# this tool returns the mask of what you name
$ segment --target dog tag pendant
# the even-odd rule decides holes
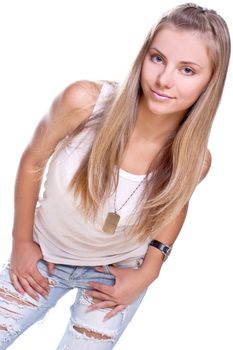
[[[119,215],[115,212],[109,212],[104,223],[103,228],[102,227],[103,232],[110,233],[114,233],[117,227],[118,223],[120,219],[120,215]]]

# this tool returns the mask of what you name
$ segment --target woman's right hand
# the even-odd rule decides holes
[[[40,259],[42,259],[42,253],[40,248],[38,244],[32,241],[13,241],[13,245],[11,257],[10,270],[10,274],[11,280],[15,288],[19,293],[24,294],[25,291],[29,295],[34,299],[38,301],[39,299],[38,293],[47,299],[49,291],[49,286],[48,279],[41,274],[37,268],[37,264]]]

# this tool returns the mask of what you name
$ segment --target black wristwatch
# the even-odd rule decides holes
[[[164,255],[163,260],[164,261],[166,260],[171,252],[172,248],[172,246],[167,246],[169,245],[164,244],[157,240],[153,240],[148,244],[160,250],[163,254]]]

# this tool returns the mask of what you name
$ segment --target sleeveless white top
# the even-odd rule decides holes
[[[135,220],[137,212],[140,206],[140,197],[144,186],[143,182],[137,190],[124,206],[122,209],[118,210],[124,203],[130,195],[144,178],[144,175],[135,175],[120,169],[119,174],[119,181],[116,193],[116,206],[117,212],[121,217],[116,230],[114,234],[106,233],[102,231],[103,224],[108,213],[114,211],[114,193],[108,198],[103,206],[99,211],[98,216],[95,222],[85,221],[80,211],[77,207],[78,200],[75,202],[72,192],[68,192],[67,187],[85,155],[94,136],[94,132],[91,128],[87,128],[72,139],[70,143],[55,152],[50,161],[45,181],[43,198],[39,199],[35,214],[34,227],[34,239],[41,247],[44,259],[50,262],[62,264],[81,266],[93,266],[110,264],[140,258],[145,255],[148,245],[148,241],[143,242],[139,242],[137,238],[137,231],[133,237],[126,234],[123,230],[126,225],[132,224]],[[107,96],[113,92],[113,86],[108,83],[104,83],[94,109],[94,112],[103,107],[103,101]]]

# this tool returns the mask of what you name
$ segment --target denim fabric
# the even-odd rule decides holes
[[[99,272],[95,271],[95,267],[79,267],[57,264],[54,273],[48,276],[47,263],[41,260],[38,264],[38,268],[43,275],[49,279],[50,289],[48,300],[41,296],[37,302],[25,293],[23,296],[16,291],[10,280],[9,271],[9,264],[4,267],[0,274],[0,349],[4,350],[8,348],[16,338],[30,326],[44,317],[50,308],[54,306],[60,298],[73,288],[77,289],[76,299],[70,309],[70,321],[56,350],[109,350],[113,348],[135,313],[143,298],[146,292],[144,292],[130,305],[109,320],[102,321],[109,308],[91,311],[87,311],[87,307],[93,302],[91,298],[85,295],[85,291],[90,288],[87,283],[91,281],[95,281],[109,285],[114,285],[115,280],[113,275],[109,272],[109,267],[105,265],[105,272]],[[141,265],[142,259],[135,259],[128,263],[115,264],[123,268],[126,267],[137,268]],[[95,336],[89,336],[83,332],[79,332],[80,328],[94,332],[100,336],[98,340]]]

